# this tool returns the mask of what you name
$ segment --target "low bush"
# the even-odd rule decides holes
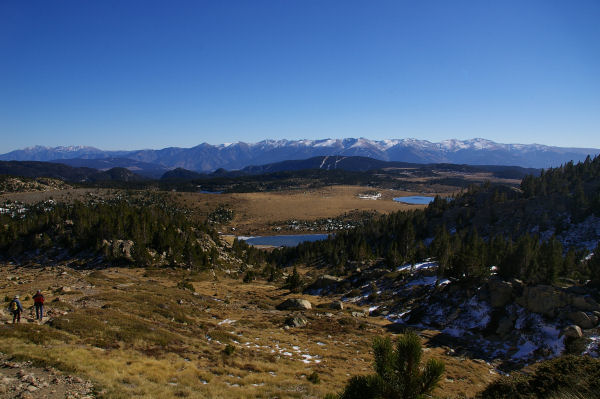
[[[318,384],[320,383],[320,379],[319,374],[315,371],[314,371],[309,375],[307,376],[307,380],[312,383],[314,384]]]
[[[600,360],[585,356],[566,355],[562,357],[543,362],[538,365],[532,374],[516,374],[502,378],[492,383],[482,392],[478,395],[478,399],[506,399],[510,398],[521,399],[546,398],[584,398],[589,399],[600,398]]]
[[[236,347],[230,344],[227,344],[223,350],[223,353],[228,356],[232,356],[235,351]]]

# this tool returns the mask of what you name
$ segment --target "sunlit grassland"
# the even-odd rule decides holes
[[[294,397],[318,398],[341,389],[351,375],[371,372],[372,358],[370,347],[374,336],[388,333],[383,327],[386,322],[381,319],[351,317],[351,310],[331,311],[315,308],[303,314],[309,321],[307,327],[284,329],[284,320],[291,313],[274,309],[290,294],[275,284],[259,281],[244,285],[239,277],[171,270],[110,269],[94,272],[65,269],[68,275],[61,275],[59,270],[47,268],[41,271],[3,268],[0,272],[20,276],[21,285],[4,285],[0,294],[11,295],[17,290],[23,296],[39,286],[52,288],[46,292],[47,306],[53,317],[47,324],[26,323],[16,326],[10,324],[0,325],[0,352],[88,378],[94,383],[98,396],[105,398],[235,398]],[[491,378],[487,366],[467,360],[452,360],[449,369],[455,382],[447,383],[444,392],[462,391],[473,394]],[[307,298],[316,305],[333,299],[294,294]],[[321,382],[315,385],[306,378],[315,371]],[[190,283],[195,290],[179,288],[184,280]],[[440,355],[442,350],[435,347],[427,355]],[[60,293],[63,286],[72,287],[72,292]],[[31,300],[23,300],[25,308],[31,307]],[[225,350],[228,345],[232,347],[228,355]],[[24,316],[32,314],[29,308]]]

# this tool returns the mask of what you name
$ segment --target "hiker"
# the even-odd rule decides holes
[[[21,313],[23,312],[23,308],[19,300],[19,296],[15,295],[14,299],[9,303],[9,309],[13,314],[13,324],[15,323],[15,319],[18,323],[20,323]]]
[[[43,319],[44,301],[44,297],[40,290],[37,290],[37,292],[33,297],[35,307],[36,315],[36,319],[41,321]]]

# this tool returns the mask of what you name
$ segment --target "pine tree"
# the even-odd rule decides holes
[[[592,285],[597,286],[595,287],[600,287],[600,242],[594,250],[592,257],[587,261],[587,266],[589,270],[590,278]]]
[[[438,231],[431,245],[433,255],[437,261],[438,265],[438,276],[444,276],[449,265],[451,254],[450,234],[448,232],[445,225]]]
[[[428,360],[425,365],[421,367],[422,354],[423,352],[419,336],[412,332],[400,336],[394,348],[390,339],[377,337],[373,342],[375,374],[364,376],[356,376],[351,378],[340,397],[342,399],[369,399],[373,398],[390,399],[420,399],[430,394],[437,385],[441,378],[445,368],[444,363],[435,359]]]

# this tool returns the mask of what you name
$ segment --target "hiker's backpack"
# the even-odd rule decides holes
[[[14,311],[18,310],[18,306],[16,301],[12,301],[10,305],[10,310]]]

